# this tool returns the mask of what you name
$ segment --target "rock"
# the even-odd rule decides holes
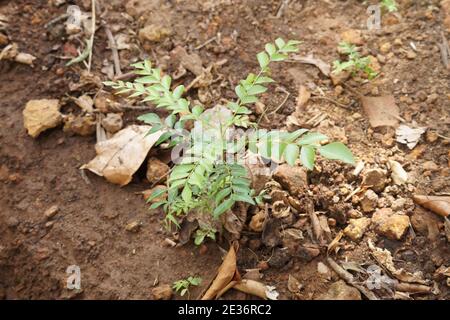
[[[302,260],[306,262],[308,262],[312,260],[316,257],[320,255],[320,248],[318,245],[312,244],[304,244],[297,249],[296,256],[300,258]]]
[[[166,176],[169,172],[170,169],[168,165],[158,159],[154,157],[150,157],[147,163],[147,171],[146,176],[149,182],[154,183],[163,182],[166,180]]]
[[[437,132],[429,130],[426,133],[426,141],[430,143],[433,143],[437,141],[439,137],[437,133]]]
[[[351,219],[355,219],[362,218],[363,216],[363,215],[360,211],[353,209],[352,209],[348,211],[346,215],[347,215],[347,218]]]
[[[147,41],[154,42],[159,42],[161,41],[172,34],[172,30],[170,28],[159,25],[152,24],[146,26],[139,31],[139,40],[143,43]]]
[[[389,160],[388,162],[391,169],[391,177],[393,182],[397,185],[401,185],[407,182],[408,180],[408,174],[404,169],[402,165],[398,162],[393,160]]]
[[[388,208],[378,209],[373,215],[372,218],[372,222],[374,226],[375,231],[379,234],[388,238],[392,240],[400,240],[409,228],[410,224],[410,220],[408,216],[403,214],[399,214],[393,213],[392,209]]]
[[[414,51],[410,50],[408,50],[406,54],[407,58],[410,60],[414,60],[417,56],[417,55]]]
[[[319,297],[318,300],[361,300],[361,295],[359,291],[357,289],[346,284],[343,280],[339,280],[331,285],[327,293],[324,294]]]
[[[152,289],[152,298],[155,300],[170,300],[172,297],[173,293],[172,289],[170,285],[162,285]]]
[[[129,223],[125,226],[126,231],[135,233],[138,232],[141,226],[141,223],[138,221],[133,221]]]
[[[115,133],[122,129],[123,125],[122,117],[120,114],[114,113],[108,113],[101,123],[107,132],[111,133]]]
[[[96,121],[94,116],[90,115],[83,116],[79,115],[75,116],[70,114],[64,121],[65,122],[63,130],[65,132],[74,134],[82,136],[88,136],[93,135],[96,131]]]
[[[406,204],[407,200],[403,198],[398,198],[400,199],[397,199],[392,203],[391,208],[394,211],[399,211],[403,210]]]
[[[46,219],[50,219],[54,217],[57,213],[59,209],[60,208],[56,205],[53,205],[44,212],[44,217],[45,215]]]
[[[273,174],[274,179],[285,189],[293,196],[297,196],[301,195],[304,191],[308,189],[308,185],[307,176],[306,170],[302,167],[294,166],[290,166],[286,164],[277,167]]]
[[[380,51],[382,54],[386,54],[389,53],[392,47],[392,45],[388,42],[384,43],[380,46]]]
[[[368,228],[371,222],[370,218],[364,217],[363,218],[355,219],[351,219],[349,220],[349,224],[344,230],[344,234],[351,239],[355,241],[361,239]]]
[[[27,130],[29,135],[35,138],[41,133],[46,130],[58,126],[62,121],[62,116],[59,111],[60,107],[59,101],[55,99],[51,100],[47,99],[41,100],[31,100],[27,103],[23,112],[24,126]]]
[[[364,44],[364,40],[363,40],[361,31],[360,30],[350,29],[349,30],[342,32],[340,36],[342,41],[352,44],[358,45],[362,45]]]
[[[440,232],[439,229],[440,220],[438,216],[428,211],[423,209],[420,207],[416,207],[412,216],[411,217],[411,223],[415,231],[422,235],[426,236],[431,240],[436,240],[438,237]]]
[[[264,210],[261,210],[251,218],[251,220],[249,224],[250,229],[253,231],[258,232],[262,232],[264,223],[266,216]]]
[[[351,75],[351,73],[347,71],[342,71],[344,72],[336,73],[331,73],[330,75],[333,85],[338,85],[341,83],[342,83],[348,79]]]
[[[363,197],[360,201],[360,203],[362,211],[368,213],[373,211],[376,209],[378,201],[378,196],[374,191],[369,189],[365,193]]]
[[[9,41],[8,37],[4,34],[0,32],[0,46],[6,46],[9,42]]]
[[[202,61],[201,57],[197,54],[196,53],[188,54],[186,50],[182,47],[181,46],[177,46],[176,48],[171,51],[171,58],[178,63],[179,63],[185,68],[193,73],[194,75],[199,76],[203,73],[203,68]]]
[[[168,188],[164,185],[158,185],[154,187],[154,188],[143,191],[143,196],[145,201],[146,200],[156,191],[160,189],[166,189]],[[152,200],[150,203],[154,203],[166,200],[167,196],[167,193],[163,193],[162,195]]]
[[[387,172],[384,170],[378,169],[371,169],[365,172],[362,183],[365,186],[367,186],[376,192],[382,192],[384,189],[386,185],[387,181]]]

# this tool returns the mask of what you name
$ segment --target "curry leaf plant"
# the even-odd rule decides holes
[[[344,71],[350,71],[353,73],[360,71],[364,72],[370,80],[375,78],[378,74],[369,66],[371,62],[369,57],[361,57],[361,55],[358,51],[357,47],[346,42],[342,42],[338,45],[340,50],[343,54],[348,56],[348,60],[343,62],[339,61],[335,61],[333,68],[333,73],[338,74]]]
[[[173,160],[174,165],[167,180],[167,188],[158,190],[149,197],[148,202],[156,201],[167,192],[165,199],[151,204],[151,210],[162,206],[166,214],[166,222],[178,226],[181,219],[191,212],[204,215],[206,221],[212,221],[211,225],[204,225],[196,235],[196,244],[200,243],[207,237],[214,239],[214,221],[231,209],[236,202],[244,202],[253,205],[261,200],[251,188],[251,183],[247,169],[242,160],[247,154],[253,153],[277,163],[285,162],[293,166],[299,162],[309,170],[314,168],[317,153],[326,158],[354,164],[352,153],[344,144],[337,142],[322,144],[329,139],[325,135],[303,129],[292,132],[277,130],[268,131],[258,128],[256,123],[250,122],[249,115],[253,112],[248,108],[257,102],[259,96],[268,90],[267,86],[275,81],[270,77],[270,63],[287,60],[289,54],[298,51],[299,41],[285,41],[279,38],[273,43],[267,43],[264,50],[256,55],[260,70],[256,73],[251,73],[236,86],[235,91],[237,97],[235,101],[229,101],[226,105],[205,110],[202,105],[191,105],[190,101],[182,96],[186,89],[181,85],[172,88],[172,81],[170,76],[162,74],[161,70],[153,67],[149,60],[134,64],[138,78],[133,82],[104,82],[121,94],[127,94],[131,97],[142,97],[144,102],[150,102],[158,108],[164,109],[170,113],[165,119],[154,113],[143,114],[138,119],[152,126],[149,135],[162,129],[163,133],[156,145],[164,143],[166,147],[175,147],[184,146],[183,156]],[[188,121],[194,122],[194,128],[186,133],[184,129]],[[236,134],[242,128],[247,128],[247,134]],[[238,160],[230,161],[231,155]]]
[[[397,4],[395,0],[382,0],[381,2],[381,6],[386,9],[390,13],[398,11]]]

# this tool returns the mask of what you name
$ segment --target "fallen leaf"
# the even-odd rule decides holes
[[[243,279],[243,280],[237,283],[233,286],[233,288],[242,292],[253,295],[259,297],[263,299],[267,299],[268,298],[266,293],[268,290],[267,286],[255,280]]]
[[[414,148],[418,143],[422,135],[422,134],[426,132],[426,128],[416,128],[414,129],[409,127],[405,125],[400,125],[398,129],[396,131],[396,141],[402,144],[406,144],[407,145],[409,149],[414,149]]]
[[[413,274],[408,272],[402,268],[401,269],[397,269],[394,264],[392,254],[386,249],[382,249],[374,246],[369,239],[368,244],[372,255],[378,263],[384,267],[394,277],[403,282],[412,283],[427,284],[427,281],[423,279],[421,272],[416,272]]]
[[[343,230],[341,230],[331,242],[328,246],[327,249],[327,253],[329,253],[335,251],[336,254],[338,252],[334,250],[337,249],[339,245],[339,241],[340,241],[344,234]]]
[[[236,255],[238,248],[237,242],[234,242],[230,248],[222,263],[214,280],[209,288],[200,300],[211,300],[217,297],[219,293],[223,294],[223,289],[228,287],[228,286],[236,276],[239,278],[237,271],[237,266]]]
[[[51,100],[45,99],[40,100],[31,100],[27,103],[23,112],[24,127],[27,129],[29,135],[35,138],[41,133],[46,130],[58,126],[62,121],[62,116],[59,110],[60,106],[59,101],[55,99]]]
[[[395,101],[395,97],[391,96],[369,97],[362,97],[361,100],[364,110],[369,120],[371,127],[375,128],[385,126],[397,127],[398,123],[399,113],[399,109]]]
[[[127,185],[131,180],[133,175],[139,168],[147,156],[149,151],[163,133],[163,131],[158,131],[150,135],[147,134],[151,127],[147,126],[132,125],[118,132],[109,140],[98,142],[95,147],[97,156],[87,164],[82,166],[81,169],[88,169],[98,175],[103,176],[110,182],[122,186]]]
[[[414,195],[413,198],[414,202],[420,205],[425,208],[430,210],[443,217],[448,217],[450,214],[450,197],[448,196],[432,196]]]
[[[197,54],[196,53],[188,54],[184,47],[180,47],[182,46],[178,46],[174,48],[170,54],[173,60],[179,63],[186,69],[192,72],[194,75],[199,76],[203,73],[203,68],[202,61],[201,57]]]
[[[293,55],[292,59],[298,62],[305,64],[310,64],[316,66],[326,77],[330,76],[331,70],[331,69],[330,65],[319,58],[314,58],[314,56],[313,55],[303,56]]]
[[[401,185],[407,182],[408,178],[408,174],[407,173],[399,162],[391,160],[388,160],[392,172],[391,177],[394,183],[398,185]]]

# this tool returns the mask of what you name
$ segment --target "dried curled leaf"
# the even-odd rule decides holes
[[[100,176],[104,176],[109,182],[123,186],[128,184],[131,180],[133,175],[139,168],[145,159],[152,146],[155,144],[164,131],[158,131],[150,135],[147,134],[151,127],[147,126],[132,125],[118,132],[109,140],[98,142],[95,147],[97,156],[87,164],[82,166],[81,169],[87,169]]]
[[[414,195],[413,198],[414,202],[420,205],[425,208],[430,210],[443,217],[448,217],[450,214],[450,197],[448,196],[430,196],[418,195]]]

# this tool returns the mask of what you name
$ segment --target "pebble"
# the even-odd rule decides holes
[[[374,191],[369,189],[365,193],[363,197],[360,201],[360,204],[362,211],[368,213],[373,211],[376,209],[378,201],[378,196]]]
[[[306,170],[302,167],[294,166],[296,167],[285,164],[277,167],[273,174],[274,180],[278,182],[285,189],[292,195],[295,196],[301,195],[308,187],[307,175]]]
[[[126,231],[135,233],[138,232],[141,226],[140,222],[138,221],[133,221],[129,223],[125,226]]]
[[[387,172],[384,170],[377,168],[368,170],[364,173],[363,181],[362,184],[369,187],[376,192],[380,192],[383,191],[386,185],[387,181]]]
[[[344,230],[344,234],[348,237],[354,241],[356,241],[362,238],[367,230],[371,223],[370,219],[366,217],[362,217],[364,218],[355,219],[351,219],[349,220],[349,224]]]
[[[377,210],[372,217],[372,222],[375,227],[375,231],[379,234],[388,238],[392,240],[400,240],[409,228],[410,224],[410,220],[408,216],[403,214],[399,214],[393,213],[392,208],[385,208]]]
[[[122,129],[123,125],[122,117],[120,114],[114,113],[108,113],[101,123],[107,132],[111,133],[115,133]]]
[[[154,183],[163,182],[166,180],[165,178],[168,173],[170,169],[168,165],[158,159],[154,157],[150,157],[147,163],[147,171],[146,176],[149,182]]]
[[[407,53],[407,55],[406,55],[408,59],[413,60],[417,57],[417,55],[414,51],[410,50],[408,50]]]
[[[50,207],[44,212],[44,216],[48,219],[50,219],[52,218],[56,215],[59,210],[59,207],[56,205],[54,205]]]

